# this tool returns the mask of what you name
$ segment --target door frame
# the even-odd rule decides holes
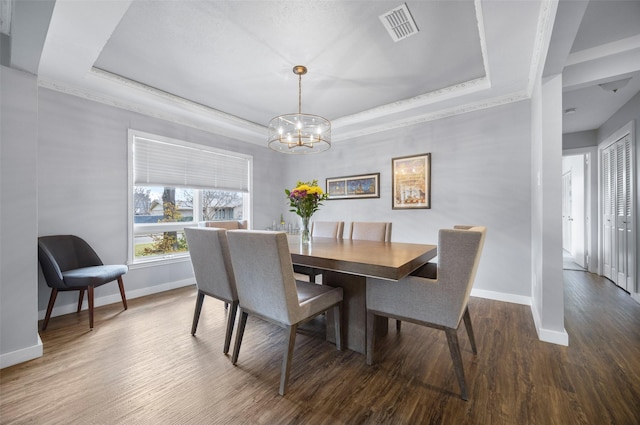
[[[590,272],[600,274],[599,261],[599,204],[599,162],[598,155],[599,153],[597,145],[583,148],[564,149],[562,153],[562,157],[569,156],[576,156],[581,155],[585,158],[584,181],[584,200],[585,204],[584,213],[584,237],[585,269]]]

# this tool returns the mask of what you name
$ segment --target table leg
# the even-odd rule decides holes
[[[365,354],[366,350],[366,277],[341,273],[332,271],[323,271],[323,284],[335,287],[339,287],[343,288],[343,308],[342,312],[343,346],[354,351]],[[376,335],[381,336],[387,335],[388,330],[388,320],[383,317],[376,317]],[[327,315],[327,330],[333,329],[332,315]],[[327,331],[327,339],[332,342],[335,342],[333,332]]]

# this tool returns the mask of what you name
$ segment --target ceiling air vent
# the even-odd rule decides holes
[[[389,33],[392,39],[397,42],[410,36],[417,33],[418,29],[415,22],[412,17],[406,4],[404,4],[396,8],[395,8],[379,17],[381,21]]]

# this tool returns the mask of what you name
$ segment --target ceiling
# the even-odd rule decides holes
[[[302,112],[321,115],[333,121],[333,142],[529,98],[548,51],[555,52],[557,73],[563,72],[563,107],[577,110],[564,118],[564,133],[597,128],[640,89],[640,1],[593,0],[589,3],[572,0],[557,3],[546,0],[405,1],[419,32],[395,43],[378,17],[404,4],[400,1],[365,0],[297,1],[293,0],[267,1],[166,1],[150,0],[86,1],[58,0],[52,9],[38,69],[39,85],[258,144],[266,143],[266,124],[276,115],[298,111],[298,77],[291,72],[294,65],[307,65],[308,73],[302,77]],[[628,85],[614,93],[603,90],[596,84],[632,75]],[[12,37],[19,22],[14,13]]]
[[[563,117],[563,133],[569,133],[597,129],[621,107],[640,91],[640,1],[636,0],[615,1],[607,0],[593,0],[588,3],[563,70],[563,110],[575,108],[575,113],[566,113]],[[615,92],[604,90],[599,84],[630,78],[628,84]]]

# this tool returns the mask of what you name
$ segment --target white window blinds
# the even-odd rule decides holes
[[[154,185],[243,192],[249,192],[249,158],[240,154],[216,150],[203,146],[171,139],[148,137],[133,134],[133,162],[134,184],[139,185]]]

